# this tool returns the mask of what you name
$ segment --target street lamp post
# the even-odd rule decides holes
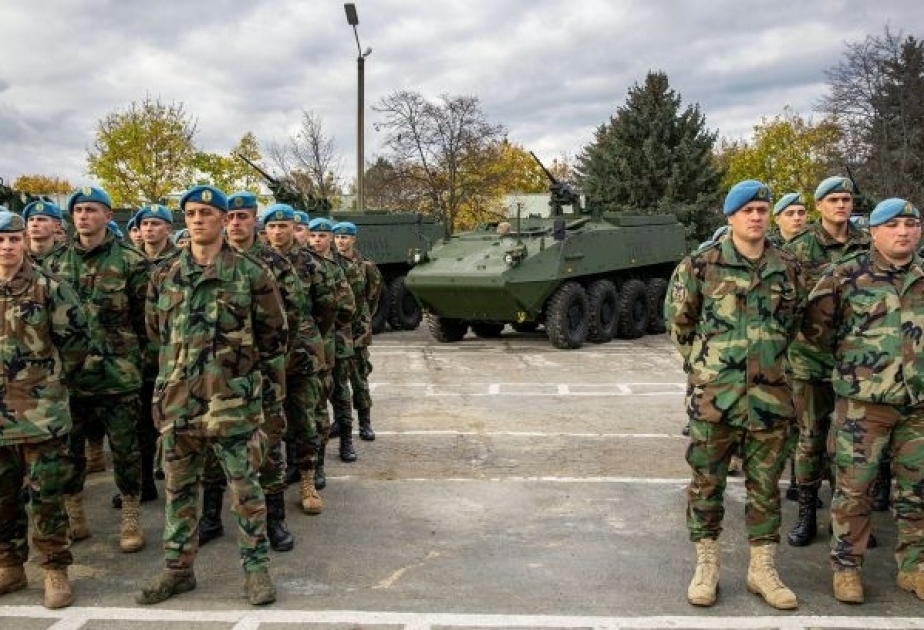
[[[358,52],[357,61],[358,78],[357,97],[357,170],[356,183],[357,193],[357,211],[361,213],[365,209],[364,192],[364,66],[365,58],[371,54],[372,50],[369,46],[363,51],[359,42],[357,27],[359,23],[357,11],[354,3],[345,3],[344,7],[348,23],[353,29]]]

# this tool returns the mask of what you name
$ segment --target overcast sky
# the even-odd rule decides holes
[[[432,99],[442,94],[477,96],[490,122],[506,126],[509,139],[547,159],[579,153],[650,69],[664,71],[685,105],[700,104],[710,128],[729,138],[747,137],[762,117],[780,114],[787,105],[807,117],[827,88],[824,72],[841,61],[845,44],[883,33],[883,27],[920,37],[924,28],[924,2],[914,0],[492,0],[356,0],[360,44],[374,49],[365,64],[366,159],[371,162],[379,150],[380,137],[372,127],[378,116],[370,107],[394,90],[412,90]],[[295,131],[305,109],[316,113],[341,154],[341,176],[346,185],[355,177],[357,78],[357,45],[339,0],[4,0],[0,16],[0,174],[8,183],[23,173],[60,176],[77,185],[88,181],[85,157],[99,119],[147,96],[182,104],[198,121],[197,143],[202,150],[227,153],[246,131],[253,132],[261,142],[283,141]]]

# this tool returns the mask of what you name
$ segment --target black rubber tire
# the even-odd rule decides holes
[[[471,325],[471,329],[475,335],[480,338],[493,339],[500,338],[506,324],[490,322],[473,322]]]
[[[558,289],[549,299],[546,306],[546,330],[551,343],[556,347],[562,349],[575,349],[582,346],[587,337],[589,320],[589,309],[587,295],[582,286],[576,282],[569,281],[561,285]]]
[[[587,291],[590,317],[589,318],[588,340],[595,343],[604,343],[610,341],[616,334],[618,326],[618,317],[619,297],[614,282],[607,280],[597,280],[589,285]]]
[[[534,333],[538,330],[539,324],[538,322],[523,322],[521,323],[512,323],[511,326],[513,330],[519,333]]]
[[[448,318],[442,318],[431,313],[426,313],[427,326],[434,339],[442,343],[451,343],[461,341],[468,331],[468,324],[464,320]]]
[[[668,281],[662,278],[651,278],[647,284],[647,289],[649,308],[649,321],[647,329],[647,334],[661,334],[665,333],[667,329],[664,317],[664,304],[666,297],[668,285]]]
[[[390,297],[390,293],[386,285],[380,293],[378,308],[372,318],[372,330],[373,334],[379,334],[385,331],[388,324],[389,313],[391,305]]]
[[[388,284],[389,298],[391,304],[388,321],[393,330],[415,330],[421,323],[423,316],[422,308],[414,296],[406,288],[404,275],[393,280]]]
[[[646,332],[649,322],[649,307],[647,287],[642,280],[633,279],[625,281],[619,293],[619,311],[617,336],[624,339],[634,339],[642,337]]]

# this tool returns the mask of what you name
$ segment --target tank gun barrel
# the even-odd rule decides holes
[[[532,157],[544,172],[552,184],[553,185],[559,185],[560,183],[542,162],[536,155],[533,151],[529,151],[530,156]]]
[[[255,163],[240,153],[235,152],[234,155],[244,162],[260,174],[267,182],[271,188],[276,188],[280,187],[281,183],[279,180],[273,177]]]

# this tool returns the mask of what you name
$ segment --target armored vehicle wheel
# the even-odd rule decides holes
[[[391,307],[390,294],[387,287],[384,287],[380,294],[378,305],[376,312],[372,319],[372,330],[373,334],[378,334],[384,332],[388,323],[389,313]]]
[[[388,286],[389,297],[391,304],[389,315],[389,323],[394,330],[415,330],[421,322],[423,316],[421,308],[416,299],[405,287],[405,278],[401,276],[392,280]]]
[[[653,278],[648,281],[647,289],[649,305],[649,320],[647,331],[650,334],[661,334],[666,332],[666,324],[664,318],[664,304],[666,296],[668,284],[667,280],[660,278]]]
[[[549,339],[556,348],[569,349],[579,348],[585,342],[588,332],[589,310],[587,296],[582,286],[575,282],[570,281],[563,284],[549,299],[546,308],[546,328]]]
[[[501,335],[505,325],[501,323],[485,322],[473,322],[471,325],[471,329],[479,338],[499,338]]]
[[[626,281],[623,285],[619,295],[618,324],[618,336],[625,339],[635,339],[643,336],[648,328],[649,320],[649,301],[647,288],[644,282],[636,279]]]
[[[431,313],[427,313],[426,317],[428,329],[433,337],[438,341],[444,343],[458,342],[462,340],[468,330],[468,324],[464,320],[448,318],[442,318]]]
[[[520,323],[515,323],[511,324],[512,328],[517,332],[522,333],[532,333],[536,332],[539,326],[539,322],[524,322]]]
[[[597,343],[604,343],[609,341],[615,336],[618,322],[618,294],[614,284],[608,280],[599,280],[590,284],[587,290],[589,309],[589,319],[588,340]]]

